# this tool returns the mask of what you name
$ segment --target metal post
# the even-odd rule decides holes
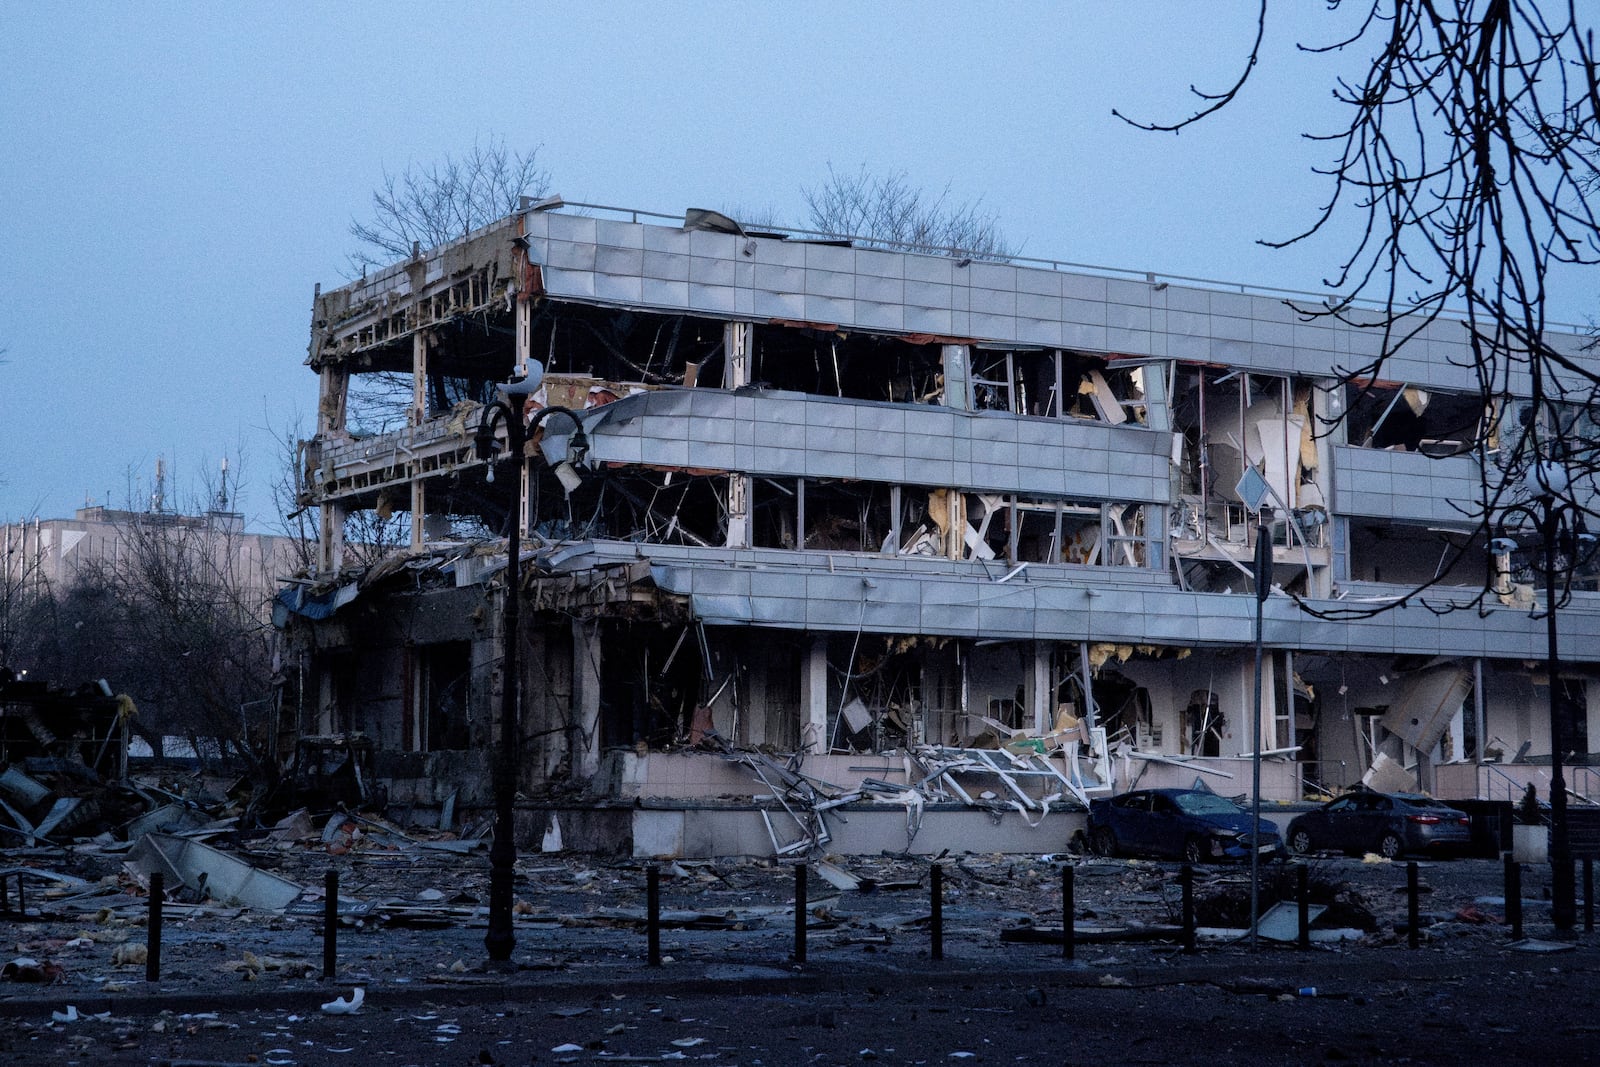
[[[515,461],[514,504],[507,533],[507,560],[502,617],[501,721],[498,751],[494,769],[495,806],[496,816],[490,856],[491,865],[488,928],[485,938],[486,951],[491,961],[509,961],[515,946],[513,926],[515,864],[516,860],[514,800],[518,771],[520,672],[519,664],[520,594],[520,529],[524,505],[521,495],[525,457],[525,435],[521,412],[502,402],[496,402],[506,424],[508,446]]]
[[[1584,863],[1584,927],[1586,932],[1592,933],[1595,929],[1594,906],[1594,862],[1592,858],[1585,858]]]
[[[1180,870],[1180,878],[1182,909],[1182,938],[1183,952],[1193,954],[1196,950],[1196,922],[1193,891],[1194,870],[1192,865],[1185,863]]]
[[[647,868],[647,878],[646,921],[648,966],[661,966],[660,931],[659,867],[652,865]]]
[[[147,943],[146,980],[150,982],[159,981],[162,926],[162,907],[164,900],[164,873],[157,871],[150,874],[147,922]]]
[[[1309,869],[1302,863],[1298,868],[1297,902],[1298,906],[1298,946],[1302,951],[1310,948],[1309,890]]]
[[[1560,519],[1560,511],[1554,498],[1548,497],[1544,500],[1544,513],[1541,525],[1544,545],[1549,698],[1549,724],[1551,740],[1551,829],[1549,859],[1552,866],[1552,921],[1557,931],[1571,931],[1576,919],[1574,874],[1567,823],[1567,799],[1563,768],[1563,737],[1561,709],[1563,698],[1558,647],[1556,584],[1555,580],[1557,527]]]
[[[330,868],[325,874],[324,906],[323,965],[323,978],[328,979],[335,977],[337,954],[338,895],[338,872]]]
[[[808,864],[802,862],[796,866],[794,893],[795,906],[794,921],[794,958],[797,963],[805,963],[807,950],[806,939],[808,915],[807,883],[808,879]]]
[[[1508,921],[1512,927],[1512,939],[1518,941],[1523,939],[1523,925],[1521,891],[1521,875],[1520,866],[1510,855],[1505,858],[1505,885],[1504,894]]]
[[[1260,851],[1258,846],[1261,818],[1261,772],[1262,752],[1261,719],[1262,715],[1264,603],[1270,591],[1273,566],[1269,511],[1263,508],[1258,511],[1254,563],[1256,606],[1254,633],[1254,675],[1252,724],[1251,728],[1252,760],[1251,904],[1250,921],[1250,941],[1252,949],[1257,947],[1260,909]]]
[[[934,863],[931,869],[931,956],[934,961],[943,960],[942,865]]]
[[[507,537],[507,561],[502,619],[502,683],[499,749],[494,770],[495,826],[490,858],[489,922],[484,944],[491,961],[509,961],[515,945],[513,923],[516,850],[514,801],[520,770],[520,533],[526,509],[522,491],[526,473],[526,444],[546,417],[559,413],[567,416],[577,428],[571,448],[578,453],[583,428],[576,413],[567,408],[554,405],[540,409],[526,426],[522,414],[524,393],[502,390],[503,399],[489,406],[478,429],[479,456],[492,462],[492,420],[499,416],[506,424],[507,444],[514,462],[515,487]]]
[[[1064,959],[1073,959],[1075,955],[1075,868],[1069,863],[1062,867],[1063,921],[1063,947],[1062,954]]]
[[[1408,926],[1408,948],[1417,949],[1420,943],[1419,879],[1417,862],[1413,861],[1407,864],[1407,904]]]

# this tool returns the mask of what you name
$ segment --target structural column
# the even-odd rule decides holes
[[[750,518],[753,492],[753,476],[732,471],[729,476],[728,497],[728,520],[726,546],[732,548],[749,548],[752,542]],[[725,355],[724,388],[733,391],[750,383],[750,339],[752,328],[748,322],[730,322],[724,325],[724,349]]]
[[[600,625],[598,620],[574,619],[572,623],[573,649],[573,729],[571,733],[571,763],[574,776],[588,779],[598,772],[600,760],[601,656]]]
[[[413,396],[408,422],[414,445],[416,429],[425,421],[427,412],[426,391],[428,340],[425,332],[420,330],[413,335]],[[424,545],[426,520],[426,496],[425,483],[414,463],[411,467],[410,496],[410,546],[414,549],[420,549]]]
[[[827,728],[828,697],[827,674],[827,637],[814,636],[804,654],[801,681],[801,698],[802,710],[800,748],[811,753],[826,753],[829,743]]]
[[[944,345],[941,350],[943,385],[942,406],[960,410],[971,410],[970,351],[966,345]],[[952,560],[962,560],[965,555],[965,537],[967,528],[965,498],[959,487],[951,487],[946,493],[947,509],[944,542],[945,557]]]
[[[1038,734],[1048,733],[1053,727],[1052,715],[1053,705],[1052,666],[1051,643],[1036,640],[1033,644],[1033,658],[1031,682],[1029,692],[1034,732]]]
[[[341,367],[322,367],[319,377],[317,440],[325,446],[331,441],[345,436],[348,375]],[[336,574],[342,567],[343,556],[345,511],[342,505],[329,501],[319,501],[319,536],[318,573],[324,575]],[[316,483],[316,475],[312,475],[313,485],[305,488],[313,488]]]

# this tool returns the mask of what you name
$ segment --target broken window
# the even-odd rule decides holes
[[[715,548],[727,542],[727,499],[729,475],[718,473],[688,473],[681,470],[632,467],[586,473],[582,482],[569,496],[556,478],[531,465],[530,527],[540,539],[558,541],[596,538],[662,544],[686,544]]]
[[[978,347],[971,355],[971,392],[973,409],[1004,411],[1018,415],[1091,419],[1115,425],[1146,422],[1143,367],[1117,367],[1101,357],[1065,350],[1001,349]]]
[[[1346,439],[1352,444],[1362,447],[1422,452],[1439,457],[1474,451],[1485,428],[1485,404],[1481,396],[1445,393],[1408,385],[1398,387],[1346,384]]]
[[[1211,537],[1234,542],[1243,542],[1248,521],[1237,486],[1247,467],[1254,467],[1269,487],[1267,503],[1276,510],[1326,511],[1326,497],[1319,483],[1311,384],[1300,379],[1181,364],[1177,369],[1173,408],[1174,429],[1183,436],[1181,464],[1183,510],[1180,517],[1183,535],[1202,540]]]
[[[1184,712],[1185,737],[1182,753],[1216,758],[1222,754],[1222,740],[1227,731],[1227,720],[1221,709],[1218,694],[1211,689],[1197,689],[1192,692]]]
[[[627,620],[605,620],[601,625],[601,690],[600,741],[602,747],[631,746],[642,742],[652,747],[663,747],[687,735],[695,708],[702,700],[704,662],[698,626]]]
[[[538,304],[531,325],[531,349],[550,375],[597,379],[615,383],[634,383],[641,386],[682,385],[721,381],[724,333],[722,321],[683,315],[669,315],[633,310],[584,306],[550,301]],[[509,337],[505,341],[506,367],[509,371],[511,346]]]
[[[423,751],[464,750],[471,747],[468,724],[471,690],[471,642],[461,641],[418,646],[416,650],[416,669],[415,708],[418,722],[409,747]]]
[[[889,542],[891,519],[889,487],[880,483],[815,480],[803,480],[798,484],[801,534],[799,548],[859,552],[882,552]]]
[[[914,343],[904,338],[866,333],[852,333],[795,324],[777,324],[754,331],[751,381],[773,389],[870,401],[902,403],[939,403],[942,396],[942,353],[937,343]]]
[[[1312,569],[1328,565],[1328,514],[1316,440],[1315,394],[1311,382],[1286,376],[1256,374],[1202,365],[1180,364],[1174,369],[1173,428],[1181,436],[1179,500],[1173,519],[1173,546],[1183,587],[1203,591],[1239,590],[1254,551],[1255,518],[1241,496],[1240,485],[1248,471],[1265,486],[1264,504],[1272,509],[1272,537],[1280,563],[1299,564],[1299,572],[1279,579],[1286,588],[1310,589]]]
[[[1483,533],[1383,520],[1351,519],[1349,526],[1350,578],[1355,581],[1381,582],[1414,586],[1438,580],[1442,585],[1481,586],[1486,574],[1492,573],[1487,544]]]
[[[1160,566],[1160,547],[1147,537],[1143,503],[1111,502],[1104,504],[998,493],[955,493],[936,489],[928,497],[928,514],[934,529],[926,533],[943,556],[968,560],[1001,560],[1007,563],[1077,563],[1088,566]],[[959,550],[949,550],[951,530],[963,530]]]

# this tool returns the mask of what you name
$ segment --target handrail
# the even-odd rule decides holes
[[[1568,794],[1587,804],[1597,804],[1593,794],[1597,791],[1596,784],[1600,779],[1600,774],[1592,767],[1585,765],[1577,765],[1569,768],[1572,779],[1568,787]],[[1580,774],[1584,782],[1583,788],[1578,788],[1578,781]]]
[[[1480,764],[1480,769],[1505,780],[1507,791],[1507,801],[1514,803],[1518,800],[1525,788],[1525,783],[1521,782],[1507,774],[1494,764]],[[1493,800],[1493,785],[1491,781],[1490,787],[1483,791],[1487,794],[1484,799]]]

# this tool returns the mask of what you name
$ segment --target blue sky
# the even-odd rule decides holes
[[[223,456],[244,473],[237,504],[257,530],[272,527],[269,483],[283,463],[272,433],[312,419],[316,377],[303,366],[313,285],[343,283],[351,218],[364,216],[381,175],[498,137],[513,147],[536,146],[565,198],[675,213],[689,206],[769,208],[779,219],[803,222],[800,189],[835,168],[906,172],[915,184],[982,202],[1028,256],[1314,290],[1344,249],[1337,240],[1276,253],[1255,244],[1303,225],[1327,190],[1310,171],[1324,153],[1299,135],[1338,124],[1329,89],[1360,57],[1296,55],[1294,41],[1327,42],[1349,18],[1317,4],[1282,5],[1269,27],[1268,57],[1236,106],[1179,136],[1143,133],[1112,118],[1112,107],[1151,118],[1173,118],[1189,109],[1188,85],[1219,88],[1233,76],[1253,34],[1253,2],[658,4],[127,4],[0,1],[0,348],[0,519],[65,516],[89,500],[120,505],[147,498],[157,456],[172,470],[169,499],[188,504]],[[1551,316],[1581,322],[1597,284],[1560,294]]]

